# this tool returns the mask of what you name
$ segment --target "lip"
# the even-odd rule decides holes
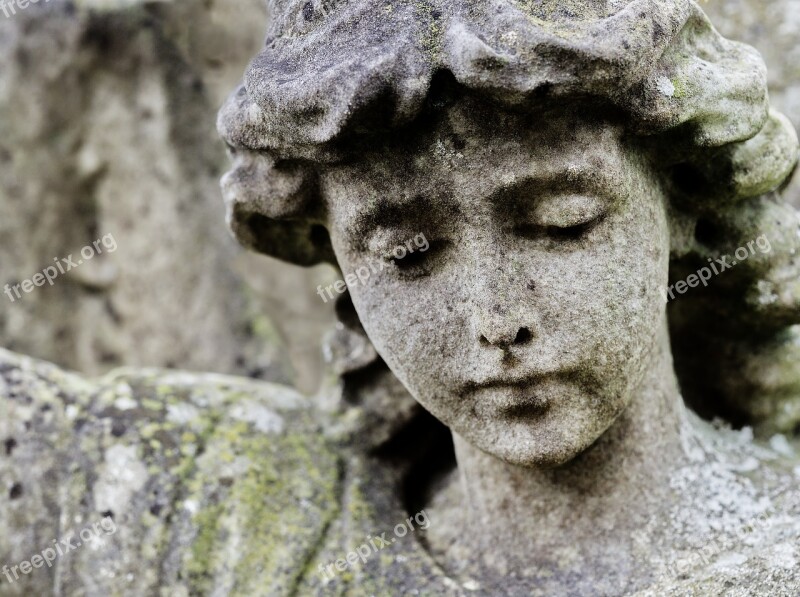
[[[540,415],[547,411],[551,405],[551,393],[544,388],[542,382],[553,374],[529,375],[523,377],[492,380],[482,383],[467,384],[467,394],[477,401],[479,409],[497,415],[510,418],[527,418]]]
[[[473,392],[478,390],[494,388],[525,388],[540,383],[543,379],[555,377],[560,373],[557,371],[544,371],[540,372],[527,372],[523,375],[511,375],[475,381],[470,381],[464,384],[462,388],[463,392]]]

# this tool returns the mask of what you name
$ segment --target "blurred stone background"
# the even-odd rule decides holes
[[[228,164],[224,147],[215,134],[215,113],[261,45],[267,14],[261,0],[92,1],[68,2],[54,0],[48,5],[33,5],[8,19],[0,15],[0,258],[0,286],[21,281],[106,234],[112,234],[119,248],[101,255],[12,303],[6,295],[0,295],[0,345],[94,375],[121,365],[166,367],[239,374],[292,383],[310,393],[319,385],[321,370],[320,334],[333,323],[331,304],[324,305],[316,293],[317,284],[333,276],[331,267],[306,270],[242,251],[227,233],[218,181]]]
[[[165,367],[238,374],[291,383],[309,394],[318,387],[323,372],[319,337],[334,323],[331,303],[323,304],[315,292],[318,284],[328,285],[336,275],[328,266],[306,270],[242,251],[225,230],[218,180],[228,162],[214,129],[216,111],[260,47],[268,13],[262,0],[51,0],[0,18],[0,286],[16,284],[105,235],[112,234],[119,246],[14,302],[0,293],[0,346],[94,375],[122,365]],[[773,103],[800,127],[800,0],[714,0],[701,4],[724,35],[753,44],[768,62]],[[800,180],[796,177],[788,191],[800,207]]]

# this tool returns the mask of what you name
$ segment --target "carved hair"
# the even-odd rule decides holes
[[[678,372],[686,398],[706,415],[720,414],[739,422],[753,422],[784,429],[800,422],[800,373],[794,365],[800,358],[800,308],[800,223],[797,212],[776,193],[792,172],[798,157],[797,137],[786,118],[769,109],[765,66],[755,49],[720,37],[696,3],[685,0],[530,0],[383,2],[375,0],[270,0],[272,18],[265,47],[249,67],[244,82],[219,113],[219,131],[229,144],[235,164],[223,181],[230,228],[241,242],[252,249],[303,265],[335,260],[324,230],[315,175],[326,164],[343,158],[359,141],[411,123],[431,106],[430,98],[444,73],[466,92],[514,110],[536,110],[538,104],[564,98],[589,98],[622,111],[629,131],[654,148],[657,170],[665,174],[675,221],[694,233],[674,235],[671,276],[675,281],[765,234],[773,251],[752,256],[707,287],[685,295],[671,305],[669,314]]]

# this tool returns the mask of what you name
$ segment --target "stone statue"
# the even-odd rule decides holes
[[[729,567],[767,573],[795,549],[777,539],[774,528],[731,543],[728,536],[771,508],[786,517],[797,504],[795,474],[755,456],[755,447],[733,432],[713,431],[686,413],[674,370],[669,325],[689,398],[706,412],[745,414],[770,425],[796,424],[800,386],[796,362],[800,308],[798,215],[774,193],[796,165],[798,140],[785,118],[769,109],[763,63],[751,48],[720,38],[694,2],[496,2],[276,4],[265,50],[253,62],[244,84],[221,112],[220,129],[231,146],[236,166],[224,181],[230,224],[242,243],[301,264],[334,259],[343,272],[355,272],[377,254],[392,262],[390,269],[349,290],[355,312],[375,350],[418,402],[452,430],[458,470],[429,497],[436,524],[429,530],[431,554],[447,572],[516,594],[620,594],[645,588],[665,569],[701,579],[710,566],[685,564],[692,551],[725,536]],[[415,259],[397,260],[391,250],[422,231],[432,248]],[[770,362],[767,382],[757,364],[782,357],[783,367]],[[763,560],[745,565],[749,543]],[[664,298],[676,299],[669,323]]]
[[[1,395],[10,414],[0,474],[15,479],[12,504],[0,523],[13,532],[0,540],[0,557],[15,563],[41,550],[67,530],[112,514],[118,530],[93,551],[77,548],[40,576],[22,574],[5,588],[120,595],[796,595],[800,589],[800,462],[791,432],[800,420],[800,218],[778,193],[798,162],[798,140],[785,118],[769,108],[763,63],[752,48],[720,38],[695,2],[681,0],[424,2],[273,1],[265,48],[220,113],[219,126],[235,164],[223,181],[229,224],[239,241],[255,250],[303,265],[336,263],[351,287],[336,303],[341,322],[327,347],[339,384],[316,404],[282,387],[224,377],[124,370],[93,384],[10,353],[0,353]],[[408,242],[424,237],[424,252]],[[347,277],[367,267],[369,278]]]

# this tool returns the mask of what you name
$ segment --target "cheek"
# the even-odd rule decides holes
[[[565,256],[545,282],[546,290],[542,300],[543,323],[547,334],[556,337],[562,351],[590,357],[596,379],[618,393],[640,378],[643,366],[663,323],[665,310],[664,289],[667,281],[669,240],[666,219],[658,202],[652,201],[636,206],[632,213],[621,215],[607,231],[608,239],[587,250]]]
[[[347,238],[346,231],[333,229],[331,233],[331,238],[343,280],[349,272],[369,271],[369,275],[364,282],[360,282],[349,287],[350,296],[360,321],[370,340],[380,355],[402,382],[414,393],[411,374],[423,370],[419,365],[427,356],[419,349],[436,342],[431,336],[442,316],[431,317],[425,312],[429,309],[427,297],[430,288],[423,282],[404,281],[389,271],[390,265],[382,264],[380,256],[353,252],[343,239]]]
[[[352,300],[364,328],[377,351],[412,393],[419,397],[421,387],[431,388],[431,382],[444,367],[458,361],[458,349],[465,346],[466,340],[462,335],[465,330],[465,322],[454,319],[452,306],[458,286],[439,279],[426,278],[415,282],[403,282],[388,275],[378,276],[368,284],[352,290]]]
[[[470,277],[460,276],[461,265],[415,280],[405,280],[386,272],[373,276],[368,283],[351,288],[351,298],[362,325],[375,348],[395,375],[412,395],[425,407],[446,424],[451,424],[459,409],[458,388],[464,371],[469,371],[480,356],[475,351],[469,330],[470,326],[464,305],[465,285],[471,284]]]

